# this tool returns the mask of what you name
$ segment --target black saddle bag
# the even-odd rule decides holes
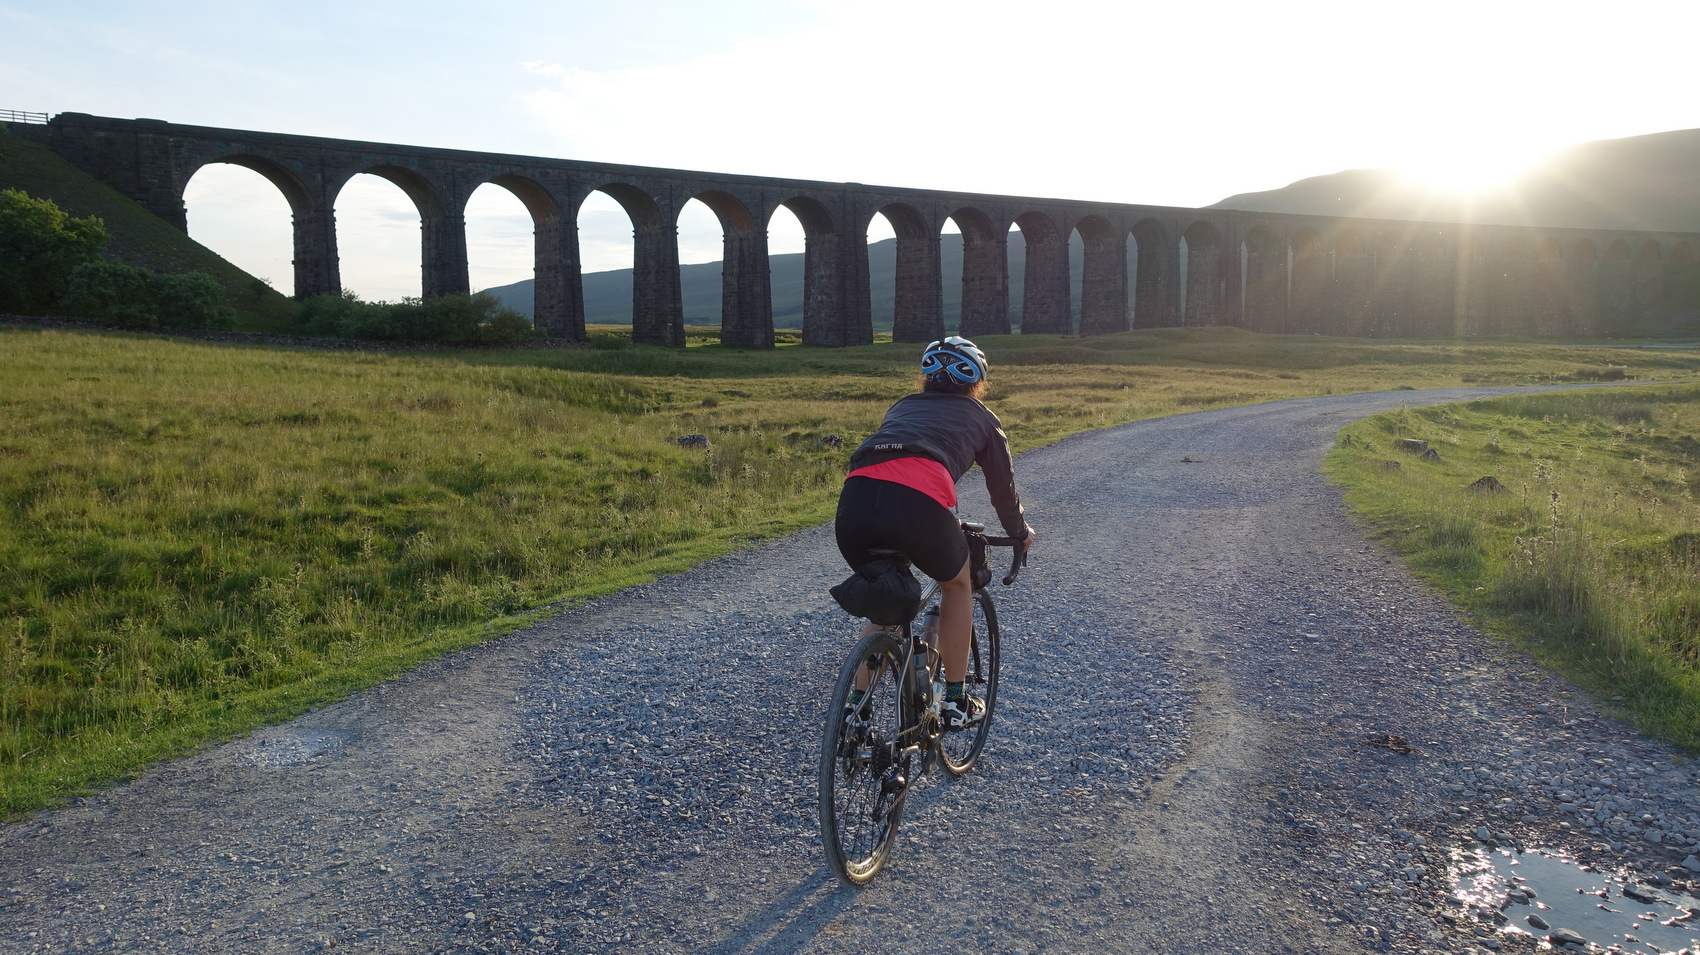
[[[921,582],[909,571],[907,564],[886,559],[875,559],[829,591],[840,606],[853,616],[865,618],[879,626],[895,626],[913,618],[919,610],[922,594]]]

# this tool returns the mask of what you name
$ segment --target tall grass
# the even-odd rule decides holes
[[[1700,461],[1700,388],[1691,387],[1550,394],[1385,415],[1357,423],[1330,457],[1330,469],[1348,487],[1348,501],[1410,558],[1417,570],[1539,657],[1554,663],[1607,700],[1619,704],[1646,730],[1690,748],[1700,748],[1700,513],[1688,479]],[[1397,470],[1383,465],[1397,437],[1422,437],[1438,447],[1439,461],[1404,456]],[[1497,494],[1468,491],[1466,485],[1488,474],[1497,477],[1508,489]]]

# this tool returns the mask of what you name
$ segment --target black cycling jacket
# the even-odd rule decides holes
[[[1029,532],[1014,481],[1012,463],[1007,437],[997,416],[976,399],[966,395],[938,392],[920,392],[904,396],[889,409],[878,431],[867,439],[852,453],[850,462],[853,469],[905,457],[923,456],[944,464],[953,480],[959,480],[977,462],[981,467],[993,505],[1007,536],[1023,540]]]

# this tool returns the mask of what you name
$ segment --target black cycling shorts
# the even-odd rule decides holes
[[[955,579],[968,559],[968,545],[956,515],[928,495],[905,485],[860,476],[847,479],[842,489],[835,521],[836,540],[843,557],[854,571],[876,558],[868,551],[880,547],[903,552],[917,569],[939,581]]]

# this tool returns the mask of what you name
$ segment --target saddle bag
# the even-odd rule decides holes
[[[919,610],[922,594],[921,582],[909,571],[907,564],[885,559],[875,559],[829,591],[842,608],[853,616],[865,618],[879,626],[895,626],[913,618]]]

